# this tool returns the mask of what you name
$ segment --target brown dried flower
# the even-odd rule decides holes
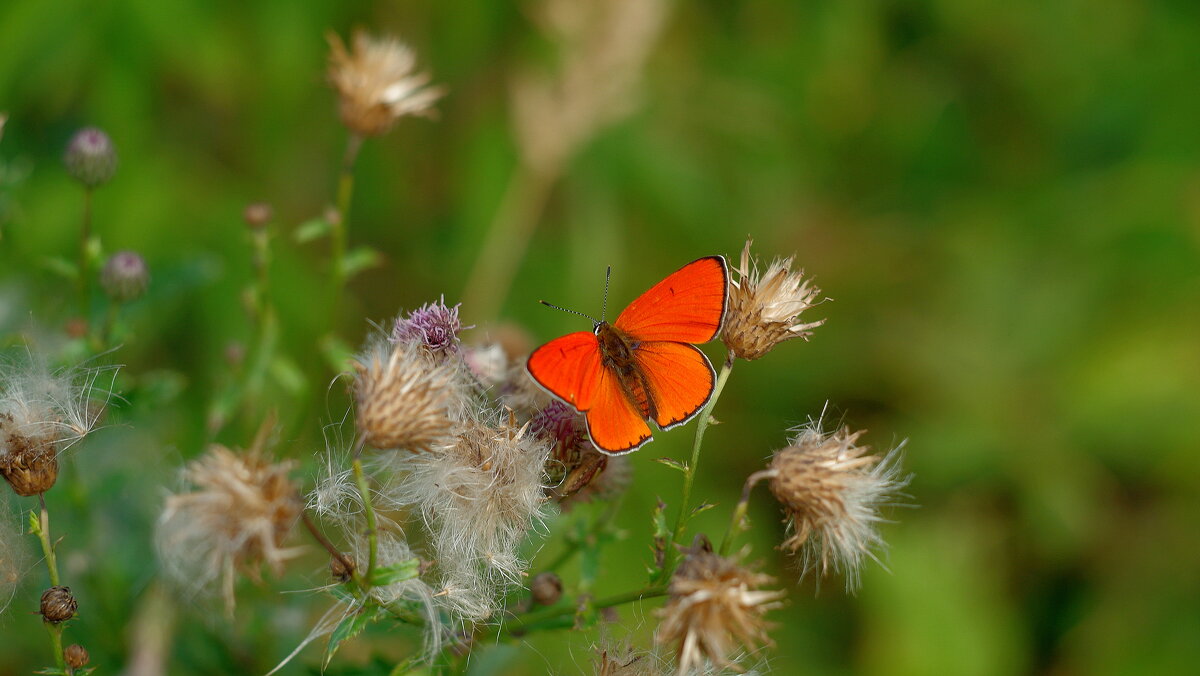
[[[563,584],[561,578],[553,572],[547,571],[536,575],[530,584],[531,595],[535,604],[546,606],[554,605],[562,598]]]
[[[64,657],[67,664],[71,669],[80,669],[89,663],[90,659],[88,651],[82,646],[78,644],[73,644],[64,649]]]
[[[298,552],[281,547],[302,509],[297,486],[288,476],[292,462],[273,463],[258,442],[254,448],[240,455],[222,446],[213,446],[206,455],[188,465],[182,476],[197,490],[169,496],[158,524],[156,539],[165,570],[178,582],[199,591],[220,580],[227,609],[232,613],[235,570],[241,570],[257,580],[261,564],[267,564],[278,576],[282,571],[283,563]]]
[[[730,656],[736,643],[751,649],[770,642],[766,632],[765,612],[778,606],[778,602],[784,595],[783,591],[762,591],[757,588],[773,581],[771,577],[745,568],[732,559],[716,555],[705,540],[692,547],[674,574],[669,588],[670,598],[658,614],[662,619],[656,634],[657,643],[677,645],[678,672],[681,676],[702,667],[706,659],[723,668],[734,666]]]
[[[357,407],[356,420],[358,428],[368,444],[378,449],[403,449],[415,452],[427,451],[450,434],[452,424],[448,410],[454,391],[459,385],[451,363],[435,364],[424,356],[417,347],[407,344],[392,345],[385,340],[375,340],[353,364],[356,371],[354,390]]]
[[[739,266],[733,269],[739,277],[731,282],[727,312],[721,334],[722,340],[733,356],[749,360],[759,359],[784,340],[809,337],[812,329],[823,324],[825,320],[804,323],[797,321],[800,314],[816,303],[821,290],[804,279],[802,270],[791,272],[793,257],[773,261],[764,273],[759,273],[756,262],[750,255],[751,240],[747,240],[741,256]]]
[[[69,588],[64,586],[52,586],[44,591],[41,596],[39,612],[46,622],[55,624],[67,621],[76,615],[77,603]]]
[[[885,456],[868,455],[871,447],[855,445],[863,431],[851,433],[847,427],[825,435],[815,424],[799,429],[789,446],[776,452],[766,473],[771,491],[784,508],[790,536],[781,546],[793,554],[801,551],[803,571],[818,570],[821,575],[827,574],[830,568],[846,571],[848,587],[853,588],[858,583],[858,572],[865,558],[874,558],[872,550],[884,544],[875,526],[881,519],[878,509],[908,482],[908,478],[899,474],[898,448]]]
[[[353,132],[363,137],[377,136],[388,131],[397,119],[406,115],[431,116],[433,103],[445,94],[442,88],[429,86],[430,74],[415,72],[416,58],[412,48],[391,37],[376,38],[362,31],[356,31],[352,40],[352,49],[348,52],[340,36],[331,33],[327,36],[330,46],[328,78],[340,97],[339,113],[344,124]]]

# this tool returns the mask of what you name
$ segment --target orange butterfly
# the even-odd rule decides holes
[[[710,341],[720,330],[727,306],[728,269],[724,257],[712,256],[693,261],[665,278],[631,303],[612,324],[594,320],[594,330],[572,333],[546,343],[531,354],[526,367],[532,378],[551,393],[585,415],[589,435],[596,448],[609,455],[634,451],[652,439],[648,419],[664,430],[686,423],[708,402],[714,386],[715,372],[705,355],[693,345]]]

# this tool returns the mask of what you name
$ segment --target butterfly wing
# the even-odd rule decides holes
[[[727,301],[728,271],[725,259],[721,256],[710,256],[691,262],[665,278],[628,305],[615,321],[614,326],[640,341],[671,341],[697,344],[707,342],[717,335],[724,317]]]
[[[550,341],[534,351],[527,360],[527,371],[534,380],[547,390],[581,412],[589,410],[597,391],[597,384],[605,370],[602,366],[599,345],[596,335],[591,332],[575,332]]]
[[[634,359],[646,382],[649,396],[654,404],[654,422],[664,430],[683,424],[696,415],[711,397],[715,381],[715,372],[705,355],[694,346],[678,342],[660,341],[642,342],[634,352]]]
[[[643,445],[650,437],[650,428],[637,413],[622,390],[616,375],[602,366],[600,349],[596,334],[589,332],[576,332],[550,341],[533,352],[527,362],[527,369],[531,377],[543,387],[579,411],[585,413],[589,434],[596,448],[608,453],[621,453],[631,451]]]

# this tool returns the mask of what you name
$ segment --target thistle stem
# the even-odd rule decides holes
[[[61,670],[68,674],[73,674],[73,671],[66,665],[62,641],[62,633],[63,625],[49,622],[43,622],[49,634],[55,658],[56,666]]]
[[[350,559],[331,542],[319,529],[313,521],[306,510],[302,510],[301,515],[302,521],[308,531],[321,546],[334,558],[338,559],[356,582],[361,588],[363,586],[361,576]]]
[[[777,471],[768,469],[753,473],[747,479],[744,485],[741,497],[734,511],[726,532],[722,540],[719,550],[720,556],[727,556],[737,532],[740,530],[747,513],[749,500],[753,487],[763,480],[776,476]]]
[[[354,185],[354,166],[363,142],[363,137],[351,132],[343,157],[336,198],[337,219],[331,224],[331,287],[334,312],[340,307],[341,295],[345,280],[345,270],[344,261],[347,243],[348,217]]]
[[[732,369],[734,358],[732,353],[728,353],[716,380],[711,397],[700,414],[693,446],[691,459],[686,468],[680,508],[672,536],[666,545],[666,561],[664,565],[662,577],[666,577],[672,569],[676,556],[673,545],[682,539],[690,515],[689,504],[696,471],[698,465],[703,438],[711,419],[711,413],[727,381]]]
[[[377,537],[376,518],[370,495],[370,491],[360,458],[355,457],[353,461],[353,470],[357,487],[363,500],[365,515],[367,523],[368,551],[368,567],[364,578],[369,587],[372,583],[373,575],[377,562]]]
[[[533,611],[515,619],[504,627],[502,631],[514,635],[522,634],[537,628],[537,625],[560,621],[574,616],[577,611],[576,603],[560,603],[554,606]],[[646,599],[664,596],[668,593],[668,585],[654,585],[604,598],[590,603],[591,607],[595,609],[602,609],[621,605]]]
[[[48,511],[45,504],[44,496],[39,495],[41,505],[38,534],[49,574],[51,586],[60,586],[60,580],[54,548],[50,538],[50,525]]]

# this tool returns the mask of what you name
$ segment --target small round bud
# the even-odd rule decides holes
[[[52,586],[43,592],[40,603],[40,613],[46,622],[57,624],[68,620],[75,616],[77,608],[77,603],[69,588],[64,586]]]
[[[90,656],[85,648],[78,644],[73,644],[64,649],[64,657],[67,664],[71,669],[78,669],[88,664],[90,660]]]
[[[137,253],[130,251],[121,251],[112,255],[105,264],[101,274],[101,284],[107,294],[114,300],[121,302],[128,302],[139,298],[145,291],[148,285],[149,275],[145,260]]]
[[[338,582],[347,582],[352,578],[355,567],[354,561],[344,554],[341,556],[331,556],[330,565],[331,576]]]
[[[256,202],[246,206],[243,212],[243,218],[246,224],[252,229],[261,229],[270,223],[274,219],[273,208],[269,203],[263,202]]]
[[[552,572],[543,572],[534,577],[530,587],[533,600],[536,604],[547,606],[557,603],[561,599],[563,588],[562,581],[558,575]]]
[[[114,176],[117,165],[117,156],[114,145],[106,133],[94,127],[88,127],[77,132],[70,141],[64,155],[64,163],[69,174],[88,188],[93,188],[107,182]]]

